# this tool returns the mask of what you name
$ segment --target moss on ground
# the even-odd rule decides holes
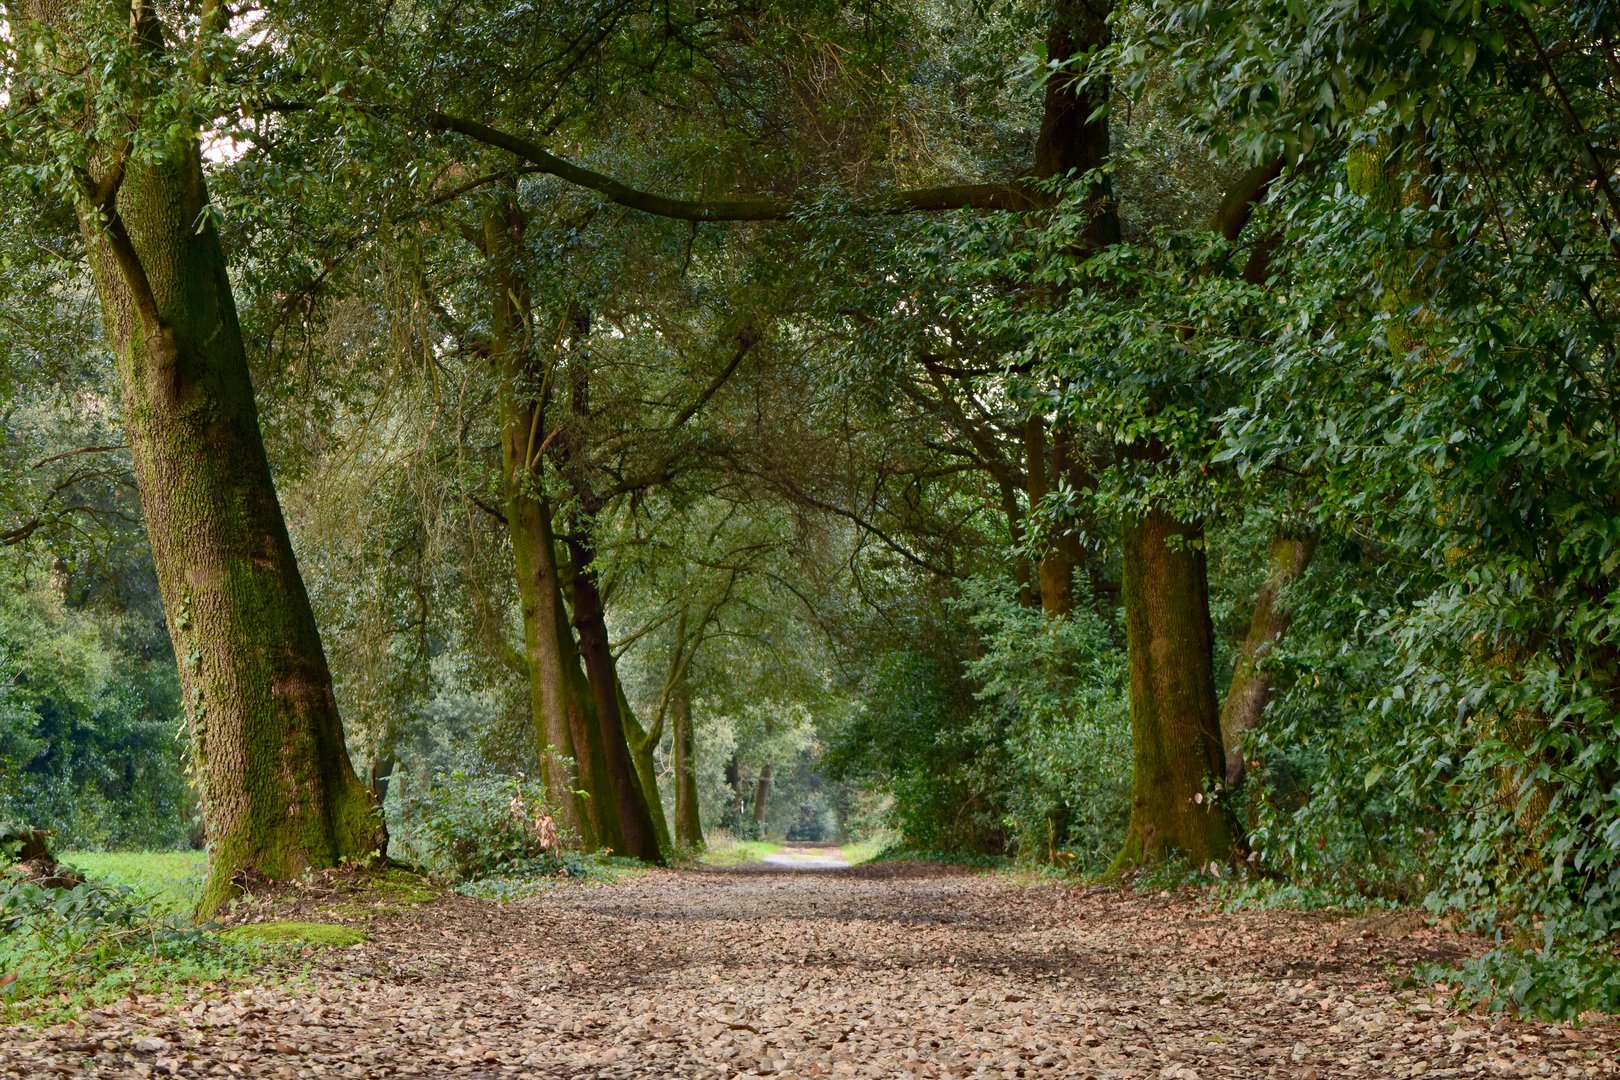
[[[409,906],[429,903],[438,897],[442,890],[438,889],[426,877],[398,868],[391,868],[370,880],[368,890],[377,902]]]
[[[310,944],[332,947],[348,947],[368,940],[368,935],[358,929],[334,924],[301,922],[270,922],[237,926],[221,932],[221,938],[240,944],[253,942]]]

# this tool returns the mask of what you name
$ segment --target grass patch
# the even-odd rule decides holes
[[[845,844],[839,849],[839,853],[842,858],[853,866],[868,862],[874,859],[890,845],[889,841],[882,839],[870,839],[862,842]]]
[[[404,906],[413,906],[431,902],[439,896],[441,891],[428,879],[420,875],[394,866],[369,881],[366,899],[377,903]]]
[[[711,839],[710,844],[700,860],[705,865],[717,867],[732,867],[762,862],[765,857],[782,850],[783,844],[765,841],[740,841],[722,835]]]
[[[199,851],[78,852],[63,853],[59,861],[78,870],[91,880],[130,888],[154,908],[169,912],[188,912],[194,908],[206,879],[206,853]]]
[[[890,845],[881,849],[864,861],[875,862],[921,862],[988,870],[1002,870],[1017,869],[1017,863],[1005,856],[973,853],[929,850],[898,845]]]
[[[651,867],[636,859],[615,855],[568,853],[561,861],[560,870],[537,872],[531,869],[512,873],[491,875],[459,883],[455,887],[455,892],[478,899],[505,902],[523,899],[564,886],[607,884],[648,872]]]
[[[93,879],[71,889],[46,889],[28,881],[0,874],[0,1020],[53,1023],[74,1018],[78,1013],[136,993],[177,993],[184,987],[225,983],[252,973],[260,955],[258,945],[224,940],[192,925],[187,917],[162,909],[130,887]]]
[[[226,941],[238,944],[260,943],[265,944],[309,944],[327,947],[347,947],[367,941],[369,936],[359,929],[328,923],[294,922],[289,921],[239,925],[221,932],[218,936]]]

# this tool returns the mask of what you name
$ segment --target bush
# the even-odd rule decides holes
[[[433,875],[449,882],[468,882],[492,877],[555,874],[567,868],[562,851],[568,838],[560,835],[542,785],[522,778],[457,770],[436,776],[429,794],[416,803],[412,816],[420,824],[412,843]]]
[[[1013,851],[1022,858],[1056,863],[1084,870],[1102,870],[1116,852],[1127,825],[1131,775],[1128,687],[1125,652],[1114,641],[1108,622],[1083,600],[1061,620],[1020,605],[1010,588],[1000,582],[976,579],[965,584],[961,604],[981,638],[983,655],[967,664],[967,675],[978,687],[979,708],[974,721],[981,740],[1000,744],[996,774],[984,778],[994,784]]]

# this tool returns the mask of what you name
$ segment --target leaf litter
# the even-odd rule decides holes
[[[660,870],[598,887],[563,887],[507,905],[447,894],[428,904],[357,918],[372,938],[351,947],[310,952],[303,976],[210,997],[200,990],[180,1001],[139,996],[57,1028],[0,1028],[0,1076],[393,1077],[1033,1077],[1207,1080],[1214,1078],[1620,1077],[1620,1029],[1607,1022],[1576,1027],[1454,1011],[1438,993],[1394,987],[1394,979],[1420,962],[1458,959],[1479,944],[1413,919],[1390,927],[1317,914],[1274,912],[1212,913],[1189,897],[1041,884],[914,863],[839,870]]]

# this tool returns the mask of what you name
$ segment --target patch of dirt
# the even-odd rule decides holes
[[[1390,970],[1462,954],[1469,943],[1434,928],[1402,925],[1399,935],[1305,913],[1211,914],[1186,899],[1013,881],[926,866],[907,871],[658,872],[602,887],[568,888],[505,906],[453,896],[371,920],[372,942],[313,956],[308,984],[170,1004],[142,998],[86,1016],[79,1027],[0,1030],[0,1075],[348,1077],[1036,1077],[1207,1080],[1211,1078],[1620,1077],[1620,1031],[1609,1025],[1574,1028],[1452,1012],[1422,992],[1391,990]]]

